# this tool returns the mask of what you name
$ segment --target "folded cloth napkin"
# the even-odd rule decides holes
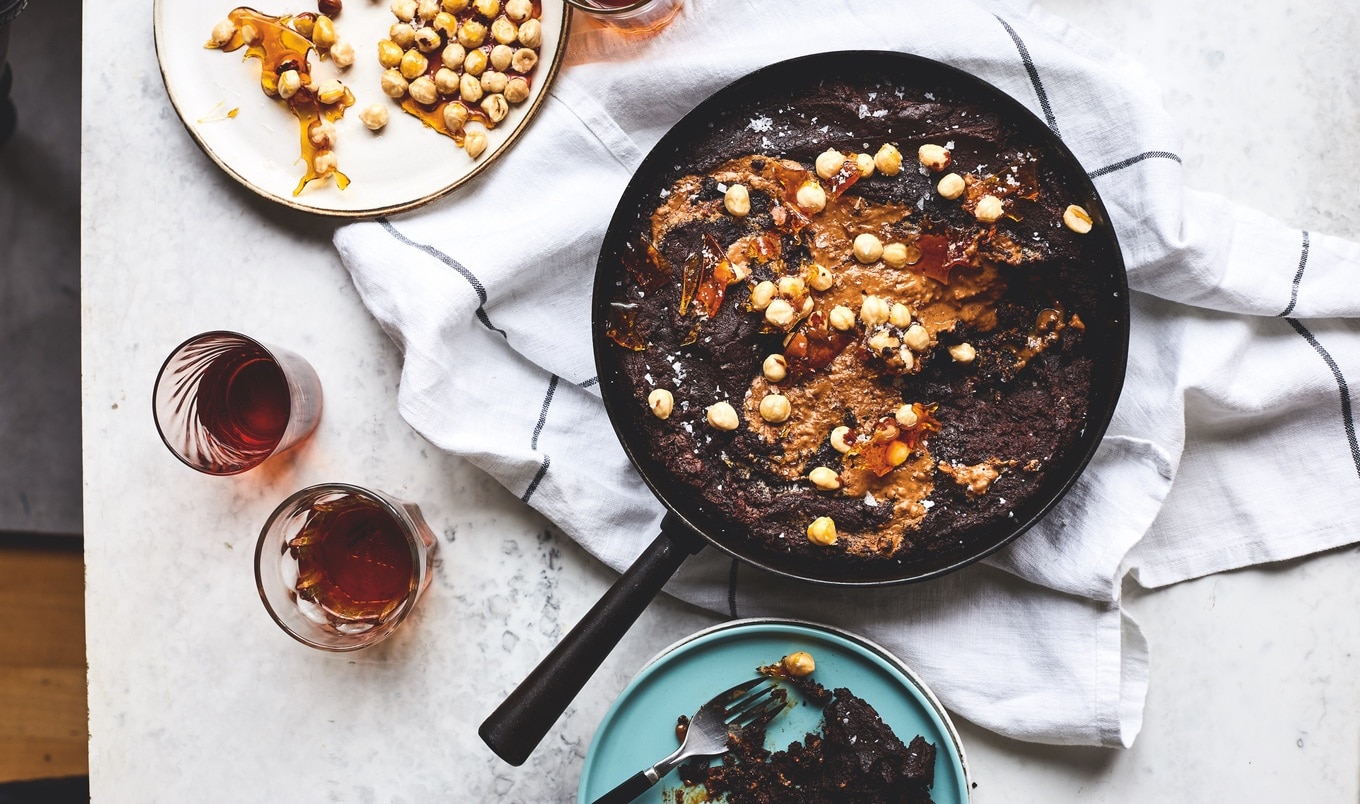
[[[687,562],[666,591],[728,616],[796,616],[846,627],[888,646],[916,669],[951,710],[985,727],[1025,741],[1130,746],[1140,727],[1148,676],[1147,642],[1120,605],[1121,580],[1131,571],[1144,586],[1160,586],[1219,571],[1304,555],[1351,542],[1360,534],[1360,461],[1346,377],[1360,377],[1360,295],[1353,288],[1360,247],[1287,227],[1226,200],[1183,188],[1177,136],[1155,88],[1127,58],[1022,0],[912,0],[908,2],[687,0],[683,14],[658,36],[635,41],[595,26],[575,26],[565,64],[537,118],[511,153],[450,198],[409,215],[342,227],[334,241],[364,302],[405,353],[398,405],[405,419],[432,443],[483,468],[610,566],[622,570],[654,538],[662,510],[633,471],[617,442],[598,396],[591,347],[589,291],[602,235],[628,178],[652,145],[690,108],[732,80],[765,64],[819,50],[858,48],[909,51],[968,70],[1018,98],[1057,131],[1095,180],[1121,240],[1132,288],[1132,337],[1127,380],[1115,417],[1091,465],[1065,499],[1032,531],[983,563],[926,584],[866,590],[824,588],[772,577],[709,549]]]

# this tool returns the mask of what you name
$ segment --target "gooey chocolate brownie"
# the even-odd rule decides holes
[[[785,566],[855,567],[969,554],[972,534],[1009,524],[1086,426],[1093,369],[1085,329],[1099,309],[1092,280],[1091,216],[1078,205],[1071,165],[975,98],[894,86],[890,81],[831,81],[786,102],[768,104],[743,127],[726,122],[695,144],[693,161],[665,173],[623,254],[626,271],[609,308],[605,333],[618,347],[653,460]]]

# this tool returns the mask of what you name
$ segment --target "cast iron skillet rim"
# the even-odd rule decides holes
[[[926,67],[971,90],[992,97],[1009,117],[1022,121],[1042,137],[1040,145],[1056,153],[1072,167],[1081,164],[1059,136],[1022,103],[986,81],[950,65],[910,53],[874,50],[849,50],[810,54],[764,66],[715,91],[672,126],[641,162],[623,192],[604,237],[595,272],[592,303],[592,339],[602,401],[619,442],[638,474],[670,515],[724,553],[778,576],[832,586],[860,587],[887,586],[925,581],[945,575],[1001,550],[1038,523],[1071,490],[1101,444],[1122,390],[1127,367],[1130,310],[1126,268],[1118,239],[1099,192],[1082,168],[1078,188],[1085,191],[1093,218],[1102,225],[1096,230],[1108,239],[1109,271],[1118,300],[1119,321],[1114,321],[1108,351],[1097,352],[1086,423],[1072,446],[1086,445],[1083,450],[1065,455],[1066,475],[1030,517],[1016,523],[1008,535],[962,558],[929,570],[898,576],[889,575],[860,579],[818,577],[771,564],[757,556],[745,554],[726,544],[722,536],[745,530],[724,522],[706,522],[692,516],[694,505],[674,505],[662,487],[667,480],[679,493],[693,492],[670,477],[653,478],[640,432],[623,429],[627,419],[612,398],[621,370],[618,347],[604,335],[603,321],[617,280],[625,275],[617,262],[618,246],[642,212],[628,203],[649,188],[660,172],[655,166],[672,157],[688,129],[710,117],[752,84],[765,81],[770,75],[821,60],[832,62],[867,61],[885,73],[893,66],[906,73],[914,66]],[[1097,387],[1096,378],[1104,378],[1105,387]]]

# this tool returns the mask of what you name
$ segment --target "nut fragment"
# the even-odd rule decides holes
[[[1091,231],[1093,222],[1091,216],[1083,207],[1076,205],[1068,205],[1063,214],[1063,222],[1070,230],[1079,234],[1085,234]]]
[[[787,375],[787,360],[782,354],[771,354],[762,362],[762,374],[768,381],[776,383],[782,381]]]
[[[322,83],[317,90],[317,100],[321,103],[327,105],[333,104],[341,100],[345,95],[346,89],[342,82],[336,79],[332,79]]]
[[[815,290],[820,291],[825,291],[831,288],[834,283],[834,276],[829,269],[819,264],[813,264],[810,269],[810,275],[807,283]]]
[[[923,144],[918,150],[918,157],[921,164],[934,171],[941,171],[948,167],[952,160],[951,152],[938,144]]]
[[[359,114],[359,118],[364,125],[369,129],[373,131],[377,131],[383,128],[388,123],[389,117],[387,109],[381,104],[374,103],[364,108]]]
[[[418,50],[413,48],[404,53],[400,66],[400,70],[403,77],[410,82],[425,74],[428,68],[428,59]]]
[[[739,417],[731,404],[725,401],[720,401],[706,408],[706,419],[713,428],[723,431],[733,431],[739,426]]]
[[[880,355],[886,350],[894,350],[901,345],[899,339],[885,332],[877,332],[869,338],[867,345],[872,352]]]
[[[824,179],[830,179],[840,171],[846,159],[845,155],[836,149],[828,149],[817,156],[815,163],[815,170],[818,176]]]
[[[852,329],[855,325],[855,314],[849,307],[842,305],[837,305],[831,309],[828,315],[828,321],[831,327],[839,331],[846,331]]]
[[[905,428],[910,428],[916,425],[919,421],[919,417],[912,404],[904,404],[898,408],[895,414],[895,419],[899,425]]]
[[[908,263],[908,251],[905,244],[898,242],[892,242],[883,247],[882,256],[883,261],[889,266],[893,268],[904,268]]]
[[[442,43],[442,38],[439,33],[430,27],[423,27],[416,31],[414,39],[416,47],[421,51],[427,53],[439,47]]]
[[[851,429],[847,426],[838,426],[831,431],[829,439],[831,446],[838,452],[844,454],[850,451],[851,445],[845,440]]]
[[[813,485],[822,490],[834,490],[840,488],[841,484],[839,477],[836,471],[822,465],[811,470],[808,476]]]
[[[937,185],[937,190],[940,195],[946,199],[953,200],[962,195],[966,188],[966,184],[963,178],[957,173],[949,173],[940,179]]]
[[[512,21],[521,22],[527,19],[532,13],[533,8],[531,0],[508,0],[505,4],[505,13]]]
[[[888,176],[895,176],[900,172],[902,163],[902,155],[896,147],[890,144],[884,144],[874,156],[874,163],[878,171]]]
[[[519,42],[526,47],[533,48],[539,47],[542,43],[542,26],[538,19],[528,19],[519,25]]]
[[[869,264],[879,260],[883,253],[883,244],[877,236],[869,233],[862,233],[853,240],[853,252],[856,259],[863,264]]]
[[[466,132],[463,146],[465,150],[471,158],[475,159],[481,155],[485,150],[488,144],[488,138],[484,130],[478,129]]]
[[[453,70],[458,70],[462,69],[467,53],[466,49],[461,45],[456,42],[451,42],[446,46],[442,52],[441,57],[442,62],[446,68]]]
[[[910,309],[905,304],[898,302],[891,305],[889,316],[889,323],[898,328],[906,328],[911,325],[912,313]]]
[[[322,119],[313,122],[308,129],[308,139],[316,147],[326,149],[333,147],[336,139],[337,131],[334,123],[328,120]]]
[[[353,65],[355,58],[355,50],[352,44],[347,40],[339,40],[330,48],[330,56],[333,63],[338,67],[342,69],[346,69]]]
[[[286,100],[293,97],[298,92],[301,87],[301,79],[299,73],[295,70],[285,70],[279,75],[277,85],[278,96]]]
[[[426,75],[422,75],[410,83],[408,91],[412,99],[424,105],[432,105],[438,102],[439,94],[434,80]]]
[[[512,21],[506,17],[498,17],[493,22],[490,29],[492,38],[499,44],[510,45],[517,41],[518,33],[518,26]]]
[[[387,96],[399,100],[405,96],[410,84],[398,69],[388,69],[383,74],[381,80],[381,89]]]
[[[891,307],[888,301],[873,295],[865,297],[860,310],[860,320],[868,326],[873,326],[888,322],[891,314]]]
[[[728,213],[736,217],[744,217],[750,213],[750,197],[747,189],[743,184],[731,184],[724,193],[724,205]]]
[[[336,170],[338,166],[338,160],[334,152],[330,150],[321,150],[313,160],[313,169],[318,174],[324,175]]]
[[[821,212],[825,207],[827,198],[825,191],[820,184],[814,181],[807,181],[797,189],[795,200],[798,206],[802,209],[812,213]]]
[[[492,123],[498,123],[504,119],[508,113],[510,106],[502,94],[496,93],[487,95],[481,102],[480,107]]]
[[[318,50],[327,51],[339,40],[331,18],[321,15],[315,19],[313,30],[312,41]]]
[[[659,388],[652,391],[648,397],[648,404],[653,414],[658,418],[663,420],[668,419],[672,412],[674,403],[673,396],[669,390]]]
[[[916,351],[923,351],[930,346],[930,336],[925,327],[919,324],[912,324],[906,330],[903,336],[904,341],[908,347]]]
[[[765,421],[777,424],[788,420],[791,414],[791,405],[787,397],[780,394],[772,393],[763,397],[759,405],[759,413]]]
[[[815,544],[826,546],[834,545],[837,541],[837,535],[834,520],[826,515],[814,520],[807,528],[808,539]]]
[[[765,309],[765,320],[775,326],[783,328],[790,326],[797,320],[797,313],[790,302],[782,298],[774,298]]]
[[[237,31],[237,26],[231,19],[225,18],[220,21],[213,27],[210,40],[213,45],[217,47],[221,47],[229,44]]]
[[[874,158],[866,153],[859,153],[855,155],[855,162],[860,174],[860,178],[868,178],[874,173],[875,167],[875,163]]]
[[[783,657],[781,664],[785,672],[794,677],[804,677],[812,673],[815,669],[815,663],[812,656],[805,652],[799,651]]]
[[[777,294],[777,286],[772,282],[767,280],[759,283],[752,289],[750,299],[750,306],[756,310],[765,310],[770,304]]]
[[[512,103],[520,103],[527,99],[529,95],[529,86],[527,80],[519,75],[508,80],[504,93],[507,100]]]
[[[976,350],[971,344],[963,343],[949,347],[948,351],[953,359],[957,362],[965,364],[972,363],[976,356]]]
[[[463,128],[469,117],[469,111],[462,103],[456,102],[450,102],[444,106],[443,113],[443,117],[446,127],[451,131],[457,131]]]
[[[479,102],[484,94],[478,76],[468,73],[463,75],[460,81],[460,96],[465,102],[472,103]]]
[[[984,195],[978,200],[974,213],[977,220],[986,223],[993,223],[1003,215],[1004,209],[1002,201],[994,195]]]

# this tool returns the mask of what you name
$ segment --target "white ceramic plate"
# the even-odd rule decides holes
[[[167,92],[186,129],[206,154],[233,178],[260,195],[296,209],[338,217],[368,217],[408,210],[447,194],[502,156],[521,134],[537,110],[557,72],[565,48],[570,12],[562,0],[541,0],[543,40],[528,99],[511,107],[509,116],[489,132],[489,148],[475,161],[453,142],[404,112],[378,88],[383,69],[377,60],[377,43],[396,20],[385,0],[347,0],[336,22],[337,33],[356,47],[355,64],[343,71],[312,53],[312,77],[317,83],[338,76],[354,93],[357,101],[336,124],[339,167],[352,181],[344,191],[332,181],[313,183],[296,196],[292,194],[305,170],[299,155],[298,122],[281,102],[264,95],[259,86],[260,61],[243,59],[244,49],[229,53],[204,47],[214,26],[242,1],[195,2],[156,0],[154,10],[155,45]],[[256,10],[273,15],[316,12],[315,0],[257,0]],[[370,132],[359,119],[358,111],[374,102],[388,106],[391,121],[379,133]],[[239,109],[234,119],[225,116],[230,109]]]

